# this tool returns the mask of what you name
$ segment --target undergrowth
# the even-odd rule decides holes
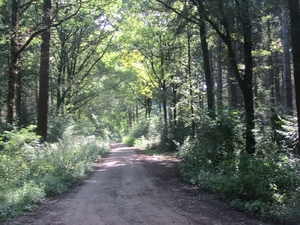
[[[39,203],[43,201],[45,197],[61,193],[67,190],[73,184],[84,177],[88,172],[92,171],[95,161],[99,159],[109,148],[108,142],[98,137],[90,136],[75,135],[67,132],[61,137],[60,141],[50,144],[40,144],[38,136],[33,132],[34,127],[24,128],[19,131],[6,132],[3,137],[5,140],[1,141],[0,158],[0,221],[8,217],[17,215],[27,210],[31,210]]]
[[[159,146],[161,139],[161,128],[159,125],[160,121],[159,117],[152,117],[154,118],[141,120],[140,122],[134,124],[129,134],[128,134],[123,138],[123,142],[126,144],[130,146],[137,146],[141,149],[157,148]]]
[[[171,150],[175,150],[176,146],[175,145],[175,139],[181,139],[179,138],[184,132],[184,128],[181,127],[176,129],[167,127],[159,116],[155,116],[148,119],[141,120],[132,126],[131,131],[127,135],[123,137],[123,142],[130,146],[136,146],[143,150],[146,149],[154,149],[162,152]]]
[[[181,175],[185,180],[206,190],[217,194],[228,201],[235,207],[257,215],[266,220],[275,220],[281,223],[288,224],[299,224],[300,220],[300,179],[299,175],[300,167],[300,162],[298,158],[293,155],[290,146],[292,146],[295,129],[292,126],[286,127],[291,122],[281,120],[280,130],[274,131],[272,127],[265,126],[264,129],[256,130],[257,150],[255,155],[250,155],[244,152],[243,139],[243,128],[240,121],[233,115],[228,114],[213,120],[209,118],[203,118],[199,124],[200,128],[195,139],[188,139],[181,145],[179,145],[179,154],[185,158],[181,166]],[[278,138],[280,134],[280,141]]]

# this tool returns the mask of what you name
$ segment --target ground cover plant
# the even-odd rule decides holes
[[[265,126],[263,130],[256,130],[257,147],[255,155],[251,155],[243,151],[244,147],[242,143],[243,130],[239,121],[232,115],[225,115],[214,120],[210,118],[203,119],[200,123],[197,138],[193,139],[187,139],[183,144],[179,146],[179,155],[185,157],[181,166],[181,175],[185,180],[206,190],[217,194],[229,202],[235,207],[257,215],[267,220],[275,220],[285,224],[297,224],[300,220],[299,206],[300,192],[300,179],[299,175],[300,165],[299,159],[294,155],[289,146],[292,146],[295,130],[288,120],[281,119],[281,123],[280,130],[273,132],[271,127]],[[274,137],[281,139],[276,141]]]
[[[19,131],[14,131],[6,132],[1,142],[0,159],[0,220],[34,208],[36,204],[42,202],[46,197],[64,192],[73,184],[87,175],[87,173],[93,170],[94,163],[104,154],[110,149],[107,141],[95,136],[71,135],[66,134],[58,142],[52,143],[40,143],[40,137],[33,132],[34,126],[28,128],[24,128]]]
[[[162,142],[162,133],[163,127],[161,127],[160,122],[160,118],[158,117],[154,117],[150,119],[143,119],[133,125],[129,133],[123,137],[123,142],[128,145],[131,146],[137,146],[142,149],[156,148],[160,147],[159,146]]]

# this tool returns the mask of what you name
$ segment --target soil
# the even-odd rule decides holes
[[[273,223],[267,223],[234,209],[214,195],[205,192],[200,189],[184,183],[180,181],[179,170],[180,159],[178,159],[169,154],[157,156],[150,156],[142,153],[143,151],[120,144],[113,143],[111,152],[99,162],[95,169],[95,171],[84,180],[65,193],[49,199],[38,207],[35,211],[26,213],[18,218],[9,219],[2,224],[7,225],[119,225],[132,225],[136,224],[151,225],[167,225],[171,224],[178,225],[196,224],[203,225],[236,225],[240,224],[247,225],[270,225]]]

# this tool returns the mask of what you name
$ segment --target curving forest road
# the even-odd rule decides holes
[[[2,224],[9,225],[117,225],[132,225],[136,224],[157,225],[167,225],[172,224],[183,225],[188,224],[211,225],[259,224],[266,225],[271,223],[265,223],[235,210],[225,203],[221,201],[215,196],[202,191],[182,183],[179,181],[178,160],[170,156],[150,156],[142,154],[138,149],[127,147],[121,144],[112,144],[112,150],[106,157],[101,160],[92,174],[82,182],[64,194],[50,199],[39,207],[36,211],[28,213],[18,218],[8,220]]]

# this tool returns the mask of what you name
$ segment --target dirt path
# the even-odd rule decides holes
[[[38,210],[26,214],[16,219],[6,221],[4,225],[25,225],[29,224],[34,225],[133,225],[135,224],[160,225],[179,224],[177,225],[194,224],[206,225],[241,224],[265,225],[268,224],[259,221],[234,210],[225,203],[219,200],[214,196],[180,183],[178,175],[178,160],[171,157],[158,157],[141,154],[133,148],[130,148],[120,144],[113,144],[111,153],[99,163],[94,173],[80,184],[67,193],[52,199],[41,205]]]

